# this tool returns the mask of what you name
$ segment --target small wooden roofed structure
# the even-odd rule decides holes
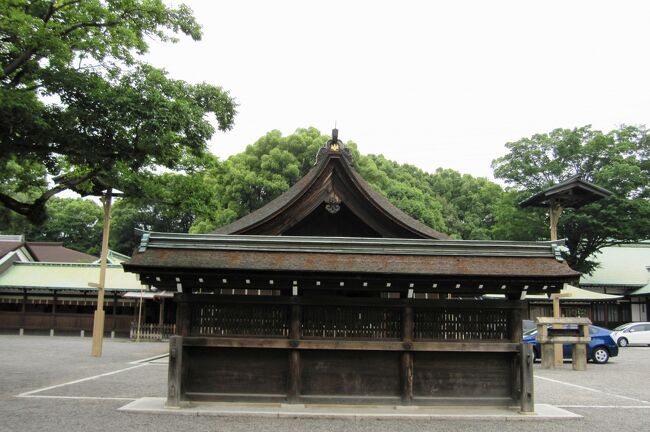
[[[348,152],[335,136],[319,153],[316,166],[290,190],[261,209],[211,234],[199,235],[146,232],[125,269],[139,274],[142,283],[177,292],[177,335],[170,340],[170,356],[168,405],[177,406],[192,400],[423,404],[520,404],[523,410],[532,411],[532,355],[521,341],[521,321],[526,309],[521,293],[556,292],[579,276],[566,265],[557,250],[558,242],[454,241],[405,215],[374,190],[352,169]],[[506,300],[476,300],[481,293],[506,293]]]
[[[543,190],[520,203],[520,207],[548,207],[552,205],[558,205],[564,208],[578,208],[611,195],[610,191],[582,179],[580,175],[576,175],[563,182],[562,182]]]
[[[543,190],[520,203],[520,207],[549,207],[550,240],[558,240],[557,228],[559,219],[564,208],[578,208],[596,201],[611,195],[610,191],[583,180],[580,175],[576,175],[565,181]],[[557,362],[561,361],[560,357]]]

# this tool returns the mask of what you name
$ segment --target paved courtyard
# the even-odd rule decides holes
[[[177,431],[369,431],[523,431],[650,431],[650,347],[633,347],[622,349],[619,357],[612,359],[608,365],[588,365],[588,372],[573,372],[568,363],[563,370],[542,370],[535,364],[535,384],[536,402],[554,405],[584,416],[578,420],[556,420],[543,422],[418,420],[354,420],[218,417],[137,414],[117,411],[122,406],[140,397],[164,397],[166,390],[166,361],[167,343],[135,343],[124,340],[105,340],[103,358],[94,358],[89,355],[91,343],[89,338],[67,337],[12,336],[2,335],[0,339],[0,363],[3,369],[0,379],[0,431]]]

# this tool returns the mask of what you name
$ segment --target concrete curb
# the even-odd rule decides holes
[[[529,421],[570,420],[582,419],[582,416],[552,405],[542,404],[535,405],[535,413],[521,414],[516,408],[502,407],[473,407],[469,406],[457,407],[446,406],[442,407],[422,406],[376,406],[277,404],[249,403],[192,403],[189,407],[177,408],[165,407],[165,398],[149,398],[138,399],[118,409],[124,412],[154,414],[195,416],[236,417],[297,418],[320,419],[337,419],[360,420],[368,419],[391,420],[399,419],[442,420],[464,420]]]

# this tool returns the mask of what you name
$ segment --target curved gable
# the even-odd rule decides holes
[[[448,236],[433,229],[410,217],[393,205],[382,195],[373,189],[351,166],[349,153],[337,142],[329,141],[328,146],[321,149],[316,166],[291,188],[283,194],[263,207],[238,220],[215,231],[215,234],[279,235],[404,238],[448,239]]]

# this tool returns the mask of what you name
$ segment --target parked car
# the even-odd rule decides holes
[[[634,323],[629,323],[616,327],[613,331],[612,336],[620,347],[625,347],[632,344],[646,344],[650,345],[650,322],[632,322]]]
[[[603,364],[608,362],[610,357],[614,357],[618,355],[618,346],[612,336],[612,331],[596,326],[589,326],[589,331],[591,340],[587,347],[587,358],[598,364]],[[541,345],[537,340],[537,329],[532,329],[524,333],[523,342],[534,344],[533,349],[535,359],[541,359]],[[563,358],[568,359],[572,357],[572,344],[563,344]]]

